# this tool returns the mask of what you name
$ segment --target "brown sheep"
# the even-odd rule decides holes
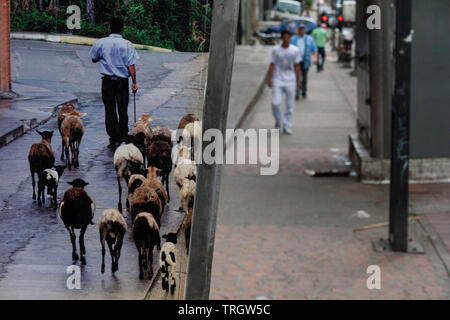
[[[155,190],[159,197],[161,201],[162,206],[162,210],[164,213],[164,209],[168,202],[168,195],[166,190],[162,183],[158,178],[157,176],[159,171],[161,171],[157,168],[152,166],[148,168],[147,178],[143,181],[143,185],[147,186]]]
[[[84,134],[84,128],[83,123],[79,117],[85,116],[87,113],[79,113],[75,111],[68,113],[64,113],[65,117],[61,125],[61,131],[62,137],[64,144],[64,150],[67,158],[68,164],[68,169],[71,170],[71,161],[69,155],[69,147],[72,154],[72,162],[74,167],[77,168],[79,167],[79,148],[82,138]]]
[[[188,255],[189,253],[190,239],[192,223],[192,208],[190,208],[189,212],[186,218],[184,225],[185,241],[185,245],[187,253]]]
[[[125,234],[127,230],[126,222],[122,215],[119,211],[112,209],[108,209],[103,211],[102,215],[99,221],[99,226],[100,240],[102,247],[102,258],[101,273],[103,274],[105,271],[105,240],[108,245],[112,261],[111,268],[111,272],[115,273],[119,268],[118,262],[120,258],[122,245]]]
[[[135,190],[134,194],[130,203],[130,214],[133,224],[137,215],[142,212],[147,212],[153,215],[159,227],[161,222],[162,208],[162,204],[156,190],[147,186],[142,185]]]
[[[153,132],[153,136],[147,148],[146,153],[149,166],[153,166],[161,170],[157,173],[162,177],[162,181],[163,185],[165,185],[168,196],[168,202],[170,202],[169,183],[169,176],[172,169],[172,148],[173,144],[171,138],[171,133],[169,129],[165,127],[156,127]]]
[[[151,124],[152,119],[149,114],[142,114],[141,116],[136,123],[135,123],[131,132],[131,135],[135,136],[136,134],[140,132],[144,133],[147,138],[149,139],[152,137],[152,133]]]
[[[32,179],[33,194],[32,198],[36,201],[35,184],[35,179],[34,174],[36,173],[38,176],[38,205],[41,206],[45,201],[44,188],[45,190],[45,182],[44,169],[51,169],[54,165],[55,161],[55,157],[51,145],[51,141],[54,131],[47,131],[41,132],[38,130],[35,131],[42,137],[42,141],[38,143],[32,145],[28,157]]]
[[[153,135],[151,127],[151,122],[152,120],[149,114],[142,114],[138,121],[134,124],[131,134],[133,136],[138,137],[138,140],[142,140],[142,143],[139,144],[138,147],[143,155],[144,157],[144,167],[145,165],[145,150],[148,142],[149,142]]]
[[[162,126],[158,126],[156,127],[155,127],[152,133],[152,136],[148,144],[155,141],[163,141],[167,142],[170,146],[171,148],[173,147],[172,134],[171,130],[166,127]]]
[[[199,119],[193,114],[185,114],[187,115],[183,116],[179,123],[177,133],[177,143],[180,143],[183,138],[182,135],[183,130],[187,124],[192,123],[195,121],[199,121]]]
[[[59,109],[58,117],[57,121],[58,129],[61,135],[61,147],[62,145],[61,154],[61,158],[60,156],[61,161],[64,160],[64,142],[61,130],[61,125],[66,116],[66,114],[70,114],[73,110],[74,112],[76,107],[72,104],[68,103],[69,104],[65,104],[58,107]]]
[[[145,212],[141,212],[136,217],[133,227],[133,238],[138,251],[139,267],[139,279],[143,280],[143,270],[147,270],[149,278],[152,278],[153,274],[153,270],[152,266],[153,260],[153,249],[156,245],[157,250],[161,250],[161,241],[159,229],[157,222],[152,214]]]
[[[126,203],[126,207],[128,211],[130,210],[130,206],[129,205],[131,202],[133,198],[135,190],[141,186],[146,179],[147,178],[143,175],[139,174],[134,174],[129,178],[128,185],[128,194]]]

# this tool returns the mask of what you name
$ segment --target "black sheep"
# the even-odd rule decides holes
[[[84,235],[89,224],[93,224],[92,220],[94,216],[95,208],[95,204],[83,188],[89,184],[81,179],[76,179],[73,181],[68,183],[73,186],[65,192],[62,200],[59,206],[59,215],[69,233],[72,245],[73,252],[72,253],[72,260],[76,262],[79,258],[77,253],[75,240],[76,240],[74,229],[80,229],[79,241],[80,251],[80,260],[83,265],[85,265],[86,261],[85,257],[86,251],[84,243]]]

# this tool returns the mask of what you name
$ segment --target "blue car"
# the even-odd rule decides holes
[[[301,24],[305,24],[306,31],[308,34],[312,32],[316,27],[317,29],[317,25],[313,19],[306,17],[302,17],[294,19],[297,27]],[[263,32],[267,34],[275,33],[280,34],[282,31],[286,30],[291,21],[292,20],[285,20],[285,21],[281,23],[282,24],[276,26],[270,27],[264,31]]]

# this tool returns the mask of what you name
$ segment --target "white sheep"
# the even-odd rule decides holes
[[[101,273],[103,274],[105,271],[105,240],[108,245],[112,261],[111,268],[111,272],[114,273],[119,269],[118,262],[120,258],[121,252],[124,236],[127,230],[126,222],[121,213],[116,210],[112,209],[108,209],[103,212],[99,221],[99,226],[100,240],[102,248],[102,258]]]
[[[140,174],[144,172],[144,162],[142,154],[140,150],[132,143],[127,143],[129,144],[122,145],[117,148],[114,155],[113,162],[115,167],[118,185],[119,196],[118,207],[119,212],[122,212],[121,192],[122,194],[121,180],[124,179],[128,185],[130,177],[134,174]],[[134,137],[129,135],[129,140],[133,141]]]
[[[56,209],[57,207],[57,191],[60,177],[61,177],[64,171],[64,170],[67,166],[63,165],[65,166],[54,166],[55,170],[51,169],[45,169],[44,172],[44,184],[47,188],[47,194],[52,196],[51,203],[51,207]]]
[[[179,150],[179,154],[178,163],[174,171],[174,175],[175,181],[177,185],[181,190],[183,183],[185,179],[196,181],[197,170],[197,166],[195,162],[189,159],[190,154],[189,153],[189,149],[185,146],[181,146]],[[180,212],[183,208],[182,204],[180,207]],[[181,201],[183,205],[183,199],[183,197]]]
[[[197,167],[196,162],[190,159],[190,148],[184,146],[179,147],[179,152],[177,160],[177,165],[174,171],[174,175],[175,181],[179,188],[181,188],[182,182],[184,179],[188,179],[195,180],[197,173]]]
[[[166,241],[163,245],[160,252],[160,263],[162,279],[162,288],[166,291],[170,291],[173,296],[176,286],[176,280],[174,276],[174,270],[176,266],[176,260],[177,250],[175,245],[177,244],[177,237],[176,233],[170,233],[162,236]]]
[[[202,134],[202,122],[200,121],[193,121],[195,122],[188,123],[185,127],[183,131],[183,140],[182,138],[183,145],[187,146],[192,148],[191,153],[191,160],[193,160],[197,159],[197,154],[200,150],[201,148]]]
[[[181,203],[181,207],[182,211],[186,213],[186,215],[188,214],[190,210],[193,206],[193,204],[195,196],[196,182],[192,180],[187,179],[183,179],[182,186],[179,193],[180,195]]]

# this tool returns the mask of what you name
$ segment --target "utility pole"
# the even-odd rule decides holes
[[[408,252],[408,209],[409,187],[409,160],[410,138],[410,105],[411,83],[411,45],[413,36],[412,23],[412,0],[396,0],[396,30],[395,53],[395,84],[392,111],[391,175],[390,180],[390,209],[389,242],[392,250]]]
[[[210,283],[219,196],[221,175],[221,167],[215,163],[210,165],[203,163],[198,166],[198,172],[192,224],[185,290],[185,299],[192,300],[205,300],[209,298]],[[220,130],[224,137],[227,122],[229,98],[234,57],[234,52],[240,0],[214,0],[211,40],[208,68],[208,75],[206,93],[203,115],[203,132],[212,128]]]
[[[10,54],[10,0],[0,0],[0,92],[7,92],[11,90],[11,77]]]

